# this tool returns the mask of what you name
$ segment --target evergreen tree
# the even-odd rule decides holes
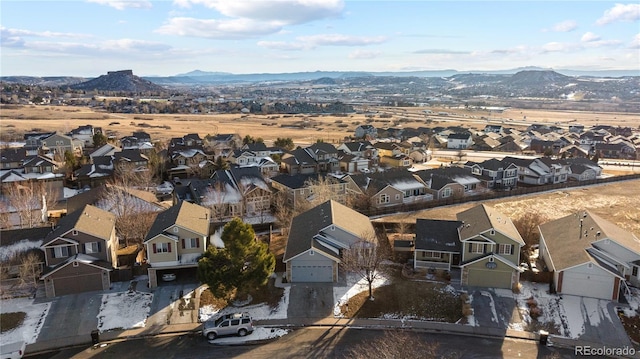
[[[210,246],[198,263],[197,275],[200,281],[209,285],[210,289],[215,296],[225,298],[230,296],[235,292],[239,295],[246,294],[249,290],[258,288],[266,284],[275,267],[275,258],[268,250],[268,245],[256,240],[255,233],[250,224],[246,224],[240,218],[235,218],[230,222],[226,224],[221,237],[225,247],[221,248]]]

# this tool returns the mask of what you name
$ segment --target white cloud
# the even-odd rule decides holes
[[[348,57],[350,59],[372,59],[377,57],[382,53],[379,51],[370,51],[362,50],[358,49],[349,54]]]
[[[85,38],[90,36],[85,34],[71,33],[66,33],[46,31],[38,32],[29,30],[0,27],[0,33],[2,37],[14,37],[18,36],[23,37],[32,37],[55,38]]]
[[[207,20],[184,17],[177,17],[171,19],[155,31],[161,34],[185,36],[197,37],[213,39],[237,39],[248,38],[275,33],[281,30],[281,26],[277,24],[258,22],[247,19],[217,20]]]
[[[468,51],[451,50],[447,49],[424,49],[420,50],[417,50],[412,53],[419,54],[470,54],[470,52]]]
[[[308,36],[298,37],[298,40],[307,43],[317,46],[362,46],[378,44],[385,42],[388,38],[381,36],[370,37],[366,36],[354,36],[338,34],[320,34]]]
[[[558,32],[569,32],[574,30],[577,28],[577,24],[575,21],[571,20],[567,20],[562,22],[558,23],[553,26],[553,31]]]
[[[174,4],[184,7],[189,7],[192,5],[200,5],[214,9],[226,16],[233,18],[243,18],[266,22],[275,22],[283,25],[300,24],[326,18],[339,16],[344,8],[344,4],[343,0],[263,0],[259,1],[251,0],[175,0]]]
[[[640,49],[640,33],[636,35],[635,35],[629,47],[629,48],[634,49]]]
[[[591,32],[587,32],[581,37],[581,41],[584,42],[590,42],[597,41],[601,39],[600,36],[597,35]]]
[[[292,51],[296,51],[308,49],[310,47],[302,43],[294,42],[269,41],[268,41],[260,41],[256,44],[261,47],[273,50]]]
[[[573,50],[577,47],[576,46],[572,44],[556,42],[551,42],[544,45],[543,45],[542,49],[544,53],[555,52],[564,52],[568,51]]]
[[[596,21],[596,24],[600,25],[604,25],[620,21],[625,21],[629,22],[638,21],[640,18],[640,4],[616,4],[613,8],[606,10],[603,16]]]
[[[101,4],[99,5],[104,5],[112,7],[118,10],[123,10],[128,8],[139,9],[149,9],[153,7],[151,1],[145,0],[87,0],[87,2]]]
[[[163,53],[172,49],[170,46],[160,43],[140,40],[126,39],[119,39],[115,40],[110,40],[98,43],[76,42],[46,42],[42,41],[24,42],[22,47],[27,50],[54,53],[65,54],[102,56],[110,54],[126,55],[130,56],[139,55],[150,55],[156,53]]]

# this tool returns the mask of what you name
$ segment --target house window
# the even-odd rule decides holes
[[[422,256],[424,257],[422,258],[437,258],[441,259],[442,257],[442,253],[440,252],[428,251],[424,251]]]
[[[64,246],[60,247],[54,247],[53,250],[54,258],[64,258],[69,256],[69,249],[67,246]]]
[[[199,242],[199,238],[183,238],[182,240],[183,244],[183,248],[189,249],[198,248],[200,247]]]
[[[73,230],[72,233],[73,236],[77,236],[78,235],[78,231],[77,230]]]
[[[493,235],[491,236],[495,235],[495,230],[493,229],[490,230],[490,235]]]
[[[480,254],[484,253],[484,244],[482,243],[470,243],[469,251],[472,253]]]
[[[395,197],[396,200],[400,200],[400,194],[396,194]]]
[[[178,233],[179,229],[178,227],[173,227],[173,231],[174,233]]]
[[[498,249],[498,254],[504,255],[508,255],[513,254],[513,245],[509,244],[499,244]]]
[[[170,243],[164,242],[166,243],[160,243],[154,244],[154,253],[169,253],[171,252],[171,248]]]
[[[451,190],[452,189],[447,187],[443,190],[443,194],[442,197],[445,198],[450,197],[452,192]]]
[[[390,202],[390,198],[388,194],[384,194],[384,193],[379,196],[379,203],[388,203]]]
[[[638,277],[638,268],[637,266],[633,266],[632,269],[632,276],[637,277]]]
[[[98,242],[91,242],[89,243],[85,243],[84,246],[86,255],[87,254],[91,254],[100,252],[100,247]]]

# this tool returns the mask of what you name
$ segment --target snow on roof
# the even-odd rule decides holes
[[[43,241],[41,240],[34,241],[25,239],[7,246],[2,246],[2,250],[0,252],[0,261],[4,261],[9,259],[15,254],[27,251],[34,248],[41,248]]]
[[[416,180],[410,180],[408,181],[402,180],[399,181],[391,183],[392,186],[397,189],[402,191],[407,190],[426,187],[425,186],[425,185],[420,182]]]
[[[471,176],[456,176],[452,178],[454,181],[462,185],[478,183],[480,183],[480,181],[478,178]]]

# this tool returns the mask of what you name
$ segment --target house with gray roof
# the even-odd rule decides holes
[[[57,227],[46,236],[41,247],[45,254],[46,267],[42,278],[45,284],[46,296],[50,297],[96,290],[107,290],[110,286],[109,272],[117,266],[116,250],[118,246],[115,227],[115,215],[91,205],[86,205],[85,207],[61,218]]]
[[[457,220],[463,224],[459,231],[461,246],[461,285],[466,286],[476,286],[511,289],[519,283],[520,274],[522,270],[519,266],[521,248],[525,243],[509,217],[490,206],[481,204],[457,214]]]
[[[158,277],[165,273],[172,272],[182,269],[191,269],[194,276],[198,258],[204,253],[209,243],[209,209],[193,203],[183,201],[158,214],[144,241],[144,246],[148,264],[149,288],[156,288]]]
[[[462,247],[460,240],[459,231],[464,223],[459,221],[445,220],[421,219],[417,219],[416,222],[413,258],[414,269],[421,268],[451,270],[452,266],[459,266]]]
[[[338,282],[340,265],[342,261],[342,253],[364,237],[375,233],[369,218],[349,208],[334,201],[327,201],[300,214],[293,219],[291,225],[283,259],[286,266],[286,277],[288,281],[293,283],[304,282]]]
[[[540,247],[539,252],[549,270],[553,272],[553,287],[557,293],[597,298],[608,300],[618,301],[627,290],[627,283],[636,286],[640,285],[640,241],[636,235],[599,216],[588,210],[583,210],[540,225]]]

